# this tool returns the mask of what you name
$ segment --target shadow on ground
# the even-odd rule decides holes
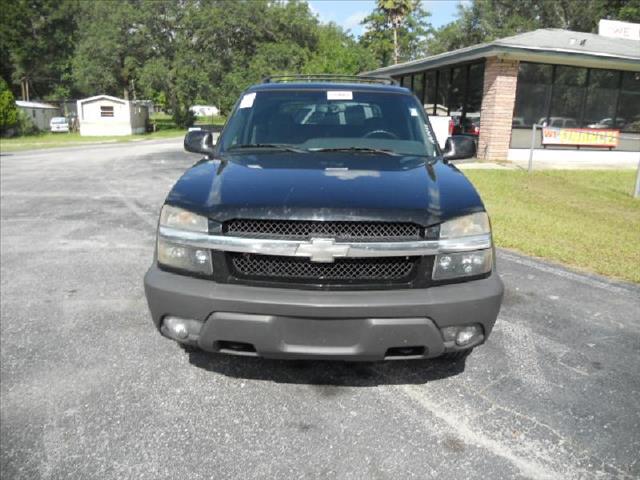
[[[383,385],[421,384],[454,376],[465,371],[465,358],[454,362],[437,359],[378,362],[354,362],[295,360],[279,360],[234,356],[197,351],[187,352],[191,364],[204,370],[235,378],[269,381],[280,383],[329,386],[369,387]]]

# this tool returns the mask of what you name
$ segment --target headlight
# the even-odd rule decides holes
[[[212,275],[212,262],[210,250],[183,245],[167,241],[159,235],[157,243],[157,258],[160,265],[181,270],[208,275]],[[177,207],[165,205],[162,210],[160,217],[160,226],[184,230],[208,233],[208,218]]]
[[[165,266],[182,270],[208,275],[212,275],[212,263],[210,250],[196,248],[188,246],[176,244],[165,240],[159,236],[157,246],[157,255],[158,263]]]
[[[492,268],[492,249],[488,249],[469,252],[439,254],[436,257],[433,270],[433,280],[440,280],[481,275],[490,272]]]
[[[208,219],[205,217],[174,206],[166,205],[162,208],[160,219],[160,226],[199,232],[208,233]]]
[[[476,235],[486,234],[490,233],[490,225],[488,216],[485,211],[472,214],[461,217],[442,223],[440,227],[440,238],[443,239],[457,238]]]
[[[442,253],[437,255],[435,259],[432,276],[433,280],[443,280],[464,277],[470,277],[485,274],[491,271],[493,263],[492,248],[482,248],[482,249],[460,252]],[[440,240],[463,240],[467,237],[486,235],[490,235],[491,231],[488,215],[484,212],[479,212],[444,222],[440,226]],[[486,244],[491,245],[489,240]]]

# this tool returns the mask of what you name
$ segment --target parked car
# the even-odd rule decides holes
[[[480,119],[479,115],[472,116],[467,115],[467,116],[451,116],[450,133],[453,135],[460,135],[465,134],[470,135],[479,136],[480,130]]]
[[[623,132],[624,131],[631,132],[640,132],[640,115],[636,115],[638,116],[635,116],[622,127]]]
[[[173,186],[160,212],[154,260],[143,281],[153,322],[161,334],[189,348],[246,356],[356,360],[418,359],[445,356],[451,359],[462,358],[487,339],[497,319],[504,287],[496,271],[494,246],[488,214],[474,186],[451,162],[476,155],[473,136],[452,136],[441,152],[422,106],[409,90],[384,80],[362,77],[347,78],[317,77],[271,78],[244,91],[216,145],[208,131],[190,131],[184,139],[185,150],[203,155]]]
[[[69,123],[66,117],[53,117],[50,121],[50,132],[63,132],[68,133],[70,129]]]
[[[613,118],[604,118],[594,123],[589,124],[587,127],[597,129],[620,129],[624,127],[627,122],[625,118],[619,117],[615,118],[615,122]]]
[[[543,117],[538,120],[538,125],[560,128],[578,128],[578,123],[574,118],[566,117],[549,117],[549,119]]]

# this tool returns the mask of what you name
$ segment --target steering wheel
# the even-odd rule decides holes
[[[380,135],[384,138],[385,137],[393,139],[399,139],[399,138],[395,133],[382,129],[377,129],[369,132],[363,135],[363,138],[369,138],[375,135]]]

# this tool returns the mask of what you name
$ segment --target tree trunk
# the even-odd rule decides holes
[[[393,29],[394,49],[394,64],[398,64],[398,41],[397,30],[397,26],[394,26]]]

